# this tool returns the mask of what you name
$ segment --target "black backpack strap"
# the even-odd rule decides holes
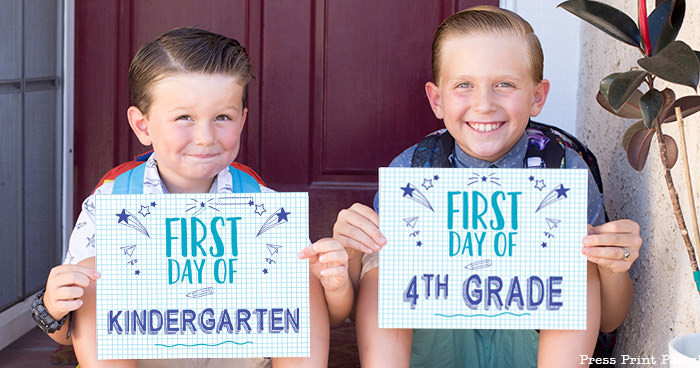
[[[595,155],[581,142],[575,137],[569,133],[557,127],[537,122],[530,120],[528,127],[535,128],[543,132],[547,132],[551,136],[555,137],[561,144],[574,150],[583,158],[592,174],[600,192],[603,193],[603,185],[599,167]]]
[[[528,146],[524,161],[523,167],[530,168],[536,167],[543,168],[566,168],[565,151],[565,147],[555,135],[551,131],[532,126],[529,123],[526,133],[528,137]]]
[[[454,148],[455,142],[453,137],[445,129],[441,129],[426,136],[417,144],[412,156],[411,167],[453,167],[452,157],[454,152]]]

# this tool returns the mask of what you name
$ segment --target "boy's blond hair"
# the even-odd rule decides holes
[[[150,92],[155,83],[170,75],[181,72],[188,73],[222,74],[236,77],[243,88],[243,107],[246,103],[248,82],[254,77],[246,50],[237,40],[222,35],[196,28],[179,28],[170,31],[145,44],[138,50],[131,63],[129,71],[129,82],[132,104],[141,110],[143,114],[148,114],[152,99]]]
[[[439,83],[440,61],[441,46],[445,39],[453,35],[465,35],[477,33],[495,33],[522,37],[526,40],[529,52],[531,73],[535,82],[539,83],[543,78],[543,52],[539,41],[530,24],[514,12],[496,7],[483,5],[466,9],[445,18],[434,34],[432,49],[432,70],[435,83]]]

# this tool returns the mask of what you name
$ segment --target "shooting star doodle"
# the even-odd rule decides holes
[[[403,192],[403,197],[406,197],[427,208],[434,212],[434,210],[428,199],[427,199],[423,193],[410,183],[407,183],[406,187],[399,187]]]
[[[568,198],[567,193],[571,188],[565,188],[562,183],[558,188],[552,190],[543,198],[535,212],[537,212],[542,209],[558,201]]]
[[[260,228],[256,236],[257,237],[274,227],[288,222],[288,216],[292,212],[286,212],[283,208],[279,208],[276,212],[269,216],[265,222]]]
[[[123,208],[121,213],[115,214],[118,218],[118,223],[133,229],[145,235],[150,238],[150,236],[147,230],[141,222],[131,213]]]

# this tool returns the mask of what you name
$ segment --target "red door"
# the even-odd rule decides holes
[[[388,164],[392,158],[421,137],[442,126],[430,110],[423,92],[423,84],[432,78],[430,65],[432,34],[443,18],[457,10],[481,3],[497,5],[498,1],[470,1],[448,0],[437,1],[363,0],[302,1],[198,0],[92,0],[76,2],[75,203],[76,217],[82,201],[105,171],[145,150],[131,134],[124,114],[129,103],[127,77],[129,62],[139,45],[172,28],[186,26],[197,26],[234,37],[247,46],[256,76],[250,85],[249,115],[238,160],[255,168],[272,188],[283,191],[308,191],[310,195],[311,239],[329,235],[338,211],[357,201],[370,204],[376,188],[377,168]]]

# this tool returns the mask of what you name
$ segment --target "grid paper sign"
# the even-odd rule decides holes
[[[380,229],[389,241],[379,254],[379,328],[491,329],[585,329],[586,311],[586,259],[580,251],[587,228],[587,169],[492,169],[418,168],[379,168],[379,199]]]
[[[297,252],[308,245],[308,193],[243,193],[232,194],[97,195],[96,203],[97,270],[103,275],[97,282],[97,329],[98,359],[236,358],[249,357],[309,357],[309,329],[308,261],[297,260]]]

